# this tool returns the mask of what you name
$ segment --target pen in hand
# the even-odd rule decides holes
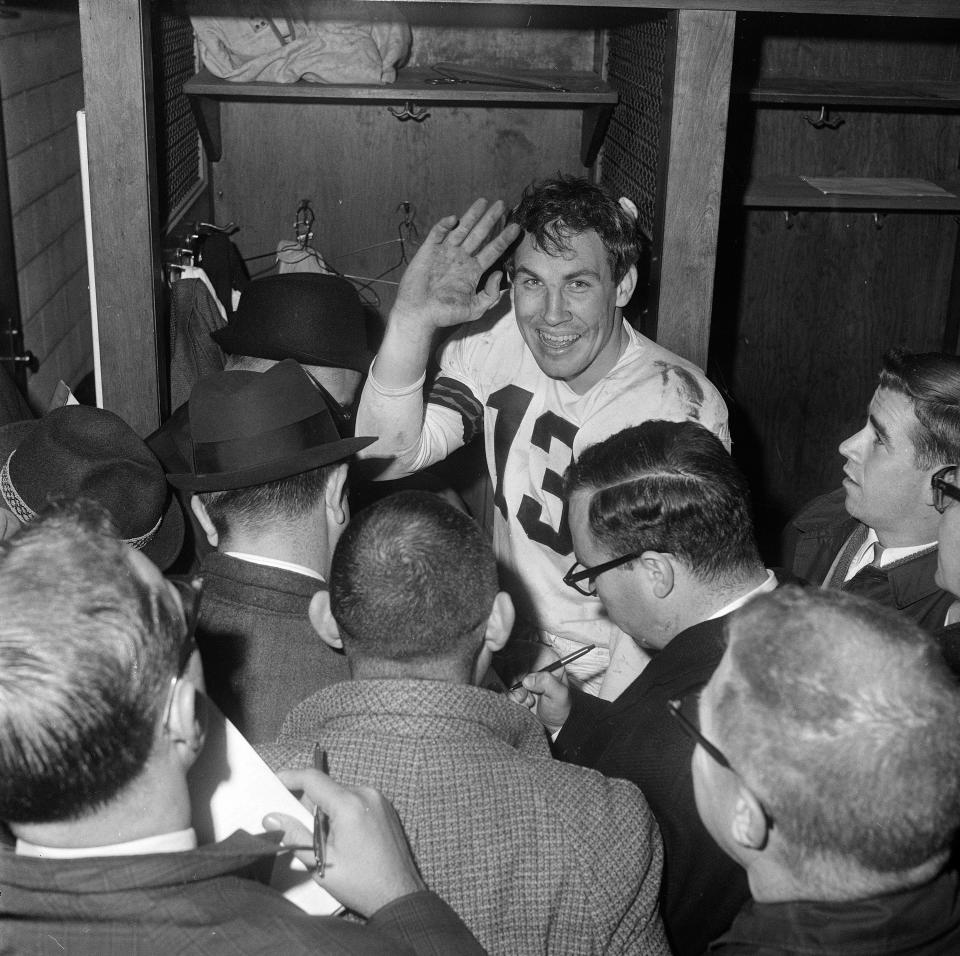
[[[329,819],[326,813],[317,805],[314,810],[313,849],[315,857],[315,871],[318,878],[322,879],[325,875],[327,838],[329,831]],[[328,763],[326,751],[317,743],[314,748],[313,762],[315,769],[319,770],[325,774],[329,773]]]
[[[547,673],[552,672],[581,657],[596,648],[596,644],[590,644],[546,666],[539,669],[532,673]],[[523,677],[510,686],[509,690],[513,691],[521,688],[523,683]]]

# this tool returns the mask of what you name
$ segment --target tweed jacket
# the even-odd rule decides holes
[[[335,917],[310,917],[252,876],[255,869],[271,862],[276,854],[276,843],[238,831],[226,840],[181,853],[162,853],[138,856],[53,860],[17,856],[9,846],[0,850],[0,952],[52,956],[171,956],[187,952],[193,956],[264,956],[280,953],[290,956],[382,956],[389,953],[477,956],[483,952],[451,909],[432,893],[420,892],[396,900],[379,910],[364,927]]]
[[[748,903],[727,934],[713,944],[708,952],[722,956],[893,956],[954,956],[960,952],[960,884],[956,871],[947,871],[923,886],[864,900],[837,902],[796,901],[777,903]]]
[[[664,882],[661,909],[670,945],[677,956],[700,956],[710,941],[725,931],[750,894],[744,870],[721,850],[700,821],[694,798],[691,765],[694,744],[668,711],[667,702],[700,690],[709,680],[725,651],[725,617],[702,622],[678,634],[655,656],[632,684],[612,703],[575,690],[573,708],[553,746],[558,757],[638,784],[660,824],[665,850]]]
[[[936,585],[934,578],[937,566],[937,552],[935,548],[880,569],[867,566],[844,584],[841,590],[871,599],[901,613],[932,633],[942,626],[947,610],[955,598]],[[785,566],[799,577],[821,586],[835,558],[849,537],[860,524],[845,511],[845,490],[839,489],[810,501],[788,524],[783,535],[783,556]]]
[[[298,766],[309,765],[316,740],[328,751],[331,775],[344,783],[372,785],[382,790],[396,807],[425,881],[450,903],[492,955],[668,954],[657,906],[663,852],[656,824],[640,792],[632,784],[553,760],[542,727],[533,715],[506,697],[480,688],[432,680],[379,679],[347,682],[322,690],[298,706],[285,721],[272,762]]]
[[[322,641],[308,620],[308,606],[313,595],[327,586],[320,581],[291,571],[255,564],[214,552],[204,557],[199,570],[205,581],[197,634],[208,694],[254,746],[274,741],[286,713],[296,704],[320,688],[350,677],[345,656]]]

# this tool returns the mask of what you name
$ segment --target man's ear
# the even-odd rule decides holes
[[[325,590],[318,590],[313,596],[308,607],[308,617],[314,629],[324,642],[335,649],[343,650],[343,642],[340,636],[338,627],[330,609],[329,591]]]
[[[620,308],[625,307],[632,297],[638,280],[638,273],[635,265],[631,265],[627,272],[617,285],[616,290],[617,295],[616,300],[616,306]]]
[[[515,618],[515,609],[511,598],[505,591],[497,592],[486,628],[483,645],[493,653],[502,649],[507,642],[512,631]]]
[[[672,593],[675,583],[675,571],[669,555],[658,552],[648,551],[642,554],[639,560],[639,568],[651,592],[655,597],[664,598]]]
[[[205,506],[198,496],[195,494],[190,497],[190,506],[193,513],[206,535],[208,541],[211,546],[217,548],[219,541],[219,534]]]
[[[335,466],[325,486],[324,495],[328,514],[336,525],[345,525],[349,519],[349,512],[346,498],[348,467],[346,463],[341,463]]]
[[[758,799],[745,785],[739,783],[730,827],[731,835],[736,843],[748,850],[761,851],[767,846],[769,834],[769,826],[767,817]]]
[[[194,680],[189,669],[186,673],[172,684],[168,721],[165,730],[168,734],[178,756],[186,769],[193,764],[203,747],[205,738],[206,722],[202,709],[206,702],[202,693],[202,679]]]

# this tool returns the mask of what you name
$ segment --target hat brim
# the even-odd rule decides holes
[[[247,355],[277,361],[292,359],[303,365],[350,369],[367,374],[375,354],[369,351],[338,353],[334,351],[325,351],[323,355],[289,348],[279,348],[268,345],[254,345],[247,341],[228,325],[211,333],[211,338],[230,355]]]
[[[178,557],[183,547],[185,528],[183,512],[175,496],[171,491],[160,525],[154,537],[141,549],[143,554],[150,558],[161,571],[165,571]]]
[[[175,496],[169,492],[168,499],[158,530],[150,542],[140,550],[153,561],[161,571],[165,570],[176,560],[183,546],[185,526],[183,512]],[[0,464],[1,466],[33,429],[39,426],[41,419],[33,419],[0,426]]]
[[[283,479],[320,467],[342,461],[376,441],[377,437],[360,437],[341,440],[306,449],[292,456],[263,463],[258,463],[246,468],[232,471],[201,474],[185,473],[167,475],[168,481],[175,487],[188,492],[204,492],[234,490]]]

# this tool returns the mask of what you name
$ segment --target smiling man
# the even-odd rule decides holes
[[[938,353],[915,354],[895,349],[885,356],[878,387],[871,400],[864,428],[842,442],[838,450],[845,459],[843,488],[810,502],[789,524],[785,536],[785,564],[797,575],[819,585],[866,596],[903,613],[930,631],[938,629],[953,598],[936,584],[938,515],[930,480],[937,471],[960,462],[960,357]]]
[[[494,545],[519,615],[562,655],[591,642],[598,648],[571,666],[571,678],[595,694],[600,692],[611,651],[622,633],[605,615],[599,600],[564,588],[561,578],[574,559],[562,486],[562,473],[582,449],[628,426],[650,419],[698,420],[729,445],[725,404],[699,369],[634,331],[621,316],[637,285],[637,264],[642,242],[633,205],[626,200],[616,201],[583,179],[561,178],[532,185],[509,215],[507,228],[486,243],[505,207],[479,200],[458,220],[450,216],[436,225],[404,276],[383,342],[362,395],[357,427],[381,438],[365,455],[389,459],[381,478],[393,478],[418,470],[442,458],[482,432],[494,498]],[[478,280],[519,237],[507,270],[511,279],[511,307],[477,320],[500,299],[499,273],[490,274],[478,293]],[[424,401],[425,374],[437,329],[465,324],[440,352],[440,370]],[[603,695],[615,696],[624,685],[608,682]]]

